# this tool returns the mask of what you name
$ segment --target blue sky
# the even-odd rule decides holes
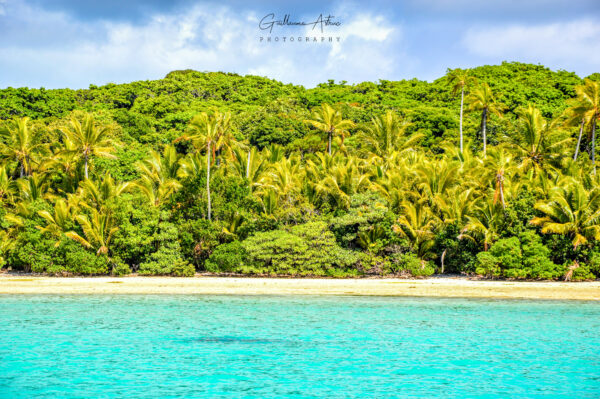
[[[135,0],[106,0],[102,2],[77,0],[0,0],[0,88],[11,87],[81,88],[108,83],[161,78],[171,70],[188,69],[255,74],[310,87],[330,79],[355,83],[363,81],[394,80],[415,78],[432,80],[443,75],[447,68],[467,67],[511,61],[539,63],[554,69],[573,71],[584,77],[600,70],[600,0],[476,0],[332,1],[264,1],[251,3],[247,1]],[[325,27],[317,36],[340,38],[339,43],[283,42],[281,38],[315,36],[310,27],[275,27],[270,37],[279,41],[267,42],[268,33],[259,29],[259,22],[267,13],[274,13],[277,20],[289,14],[292,21],[313,21],[321,14],[334,16],[342,25]]]

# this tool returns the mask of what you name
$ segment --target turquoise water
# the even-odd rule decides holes
[[[485,397],[600,397],[600,304],[588,302],[562,302],[350,297],[124,296],[0,296],[0,398],[193,398],[284,398]]]

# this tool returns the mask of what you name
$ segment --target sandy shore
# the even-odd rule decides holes
[[[107,277],[83,278],[39,277],[6,275],[0,275],[0,294],[227,294],[250,295],[355,295],[452,297],[509,298],[586,300],[600,300],[600,282],[583,282],[579,283],[545,282],[481,281],[462,278],[434,278],[419,280],[389,279],[304,279],[258,278],[197,277],[189,278],[151,277],[125,277],[121,278]]]

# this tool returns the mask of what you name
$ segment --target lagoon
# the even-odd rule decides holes
[[[600,397],[600,302],[384,297],[325,296],[60,295],[0,295],[0,398],[70,398],[93,397],[164,398],[187,397],[233,398],[462,397]]]

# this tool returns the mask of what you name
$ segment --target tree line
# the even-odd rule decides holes
[[[384,109],[368,108],[378,100],[370,99],[367,105],[326,101],[316,104],[306,113],[291,111],[298,100],[275,98],[259,110],[242,111],[217,104],[181,117],[182,122],[164,130],[158,142],[142,138],[140,125],[119,118],[118,111],[109,118],[102,110],[72,110],[67,115],[33,120],[26,116],[9,118],[2,122],[0,160],[0,266],[11,269],[56,274],[152,274],[192,275],[196,272],[342,276],[405,274],[417,276],[448,272],[521,279],[591,279],[600,275],[600,203],[595,155],[596,128],[600,112],[599,83],[591,78],[573,86],[573,93],[551,114],[533,102],[516,107],[471,70],[451,70],[444,79],[446,91],[435,95],[459,99],[453,117],[459,125],[436,137],[417,115],[389,104]],[[255,126],[272,138],[270,142],[261,141]],[[337,88],[332,82],[322,87],[324,93]],[[294,139],[277,143],[286,134]]]

